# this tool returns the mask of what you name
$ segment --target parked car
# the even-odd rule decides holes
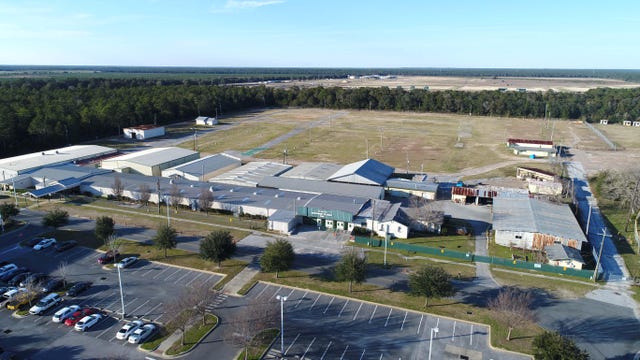
[[[25,273],[21,273],[13,277],[12,279],[8,281],[8,284],[11,286],[19,286],[20,282],[21,282],[33,273],[29,272],[23,272]]]
[[[64,324],[67,326],[75,326],[76,323],[86,316],[91,315],[97,312],[95,309],[87,307],[81,310],[75,312],[69,316],[65,319]]]
[[[35,250],[39,250],[50,247],[51,246],[56,244],[56,239],[54,238],[47,238],[49,239],[44,239],[42,240],[32,248]]]
[[[33,247],[41,241],[45,239],[44,237],[35,237],[33,238],[28,240],[24,242],[24,245],[29,247]]]
[[[0,276],[0,281],[7,282],[15,276],[17,275],[28,271],[28,268],[24,267],[19,267],[17,268],[9,271]]]
[[[17,294],[26,292],[26,289],[22,288],[10,287],[10,289],[2,294],[2,296],[4,299],[11,300],[15,298]]]
[[[77,245],[77,241],[73,240],[69,240],[71,241],[67,241],[59,243],[55,245],[55,251],[57,252],[61,252],[69,249]]]
[[[128,343],[138,344],[142,343],[147,340],[153,335],[155,334],[158,329],[155,324],[147,323],[143,327],[136,330],[128,337]]]
[[[24,292],[20,292],[15,295],[13,299],[6,303],[6,308],[10,310],[17,310],[22,308],[26,306],[35,299],[36,295],[32,293]]]
[[[52,321],[56,323],[64,322],[69,316],[78,311],[81,309],[79,305],[69,305],[71,306],[64,307],[56,312],[52,317]]]
[[[75,297],[75,296],[89,288],[92,284],[91,282],[76,282],[66,293],[66,295],[69,296]]]
[[[117,332],[116,337],[117,339],[122,340],[127,340],[130,335],[135,331],[144,325],[144,322],[140,320],[135,320],[126,324]]]
[[[10,271],[18,268],[18,266],[12,263],[4,265],[0,269],[0,276],[1,276]]]
[[[26,287],[33,283],[34,284],[38,284],[46,280],[48,277],[46,274],[42,273],[33,273],[20,282],[19,285],[21,287]]]
[[[101,264],[105,264],[113,262],[120,256],[119,251],[115,250],[116,251],[110,250],[98,258],[98,263]]]
[[[60,288],[63,284],[63,280],[59,278],[52,278],[41,284],[43,284],[41,289],[39,290],[46,293],[54,291]]]
[[[63,299],[56,293],[50,293],[44,297],[35,305],[30,308],[29,313],[33,315],[39,315],[50,308],[63,301]]]
[[[125,268],[136,262],[138,259],[137,257],[133,256],[132,257],[128,257],[121,260],[117,265],[117,267],[121,268]]]
[[[97,313],[95,314],[89,315],[82,318],[79,322],[75,324],[75,327],[74,327],[76,331],[85,331],[87,330],[99,322],[103,317],[101,314]]]

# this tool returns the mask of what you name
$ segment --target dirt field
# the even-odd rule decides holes
[[[545,91],[550,90],[559,91],[582,92],[599,87],[622,88],[629,88],[640,87],[640,84],[627,82],[621,80],[586,78],[538,78],[516,77],[488,77],[484,78],[474,77],[399,76],[391,79],[328,79],[309,81],[294,81],[268,84],[269,87],[288,88],[293,86],[304,87],[314,87],[318,86],[331,87],[335,86],[348,88],[357,87],[380,87],[385,86],[391,88],[402,87],[406,89],[413,87],[417,89],[422,89],[428,86],[430,90],[462,90],[466,91],[497,90],[504,87],[509,91],[515,91],[521,87],[530,91]]]
[[[226,130],[215,131],[199,138],[199,150],[206,154],[226,150],[244,151],[261,145],[296,128],[303,129],[300,133],[255,155],[255,158],[282,161],[283,150],[287,149],[289,162],[317,161],[345,163],[361,160],[368,156],[389,164],[397,168],[434,173],[459,173],[466,169],[489,167],[493,164],[531,161],[525,158],[515,156],[505,148],[506,139],[510,137],[548,140],[553,138],[554,143],[570,147],[570,151],[585,161],[584,166],[589,171],[619,166],[621,162],[609,162],[608,158],[633,158],[640,153],[640,139],[628,134],[640,129],[620,129],[620,134],[611,135],[612,140],[624,145],[626,150],[616,152],[606,151],[606,144],[581,122],[535,119],[484,117],[446,114],[362,111],[338,111],[319,109],[278,109],[252,113],[224,119]],[[548,160],[533,160],[540,163]],[[615,128],[611,124],[607,129]]]

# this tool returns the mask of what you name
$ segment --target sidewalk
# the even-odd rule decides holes
[[[235,296],[242,296],[238,292],[260,272],[260,268],[259,261],[257,256],[255,256],[252,262],[248,264],[245,268],[228,282],[224,286],[222,290],[223,293]]]

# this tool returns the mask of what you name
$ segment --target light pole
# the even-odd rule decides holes
[[[387,252],[388,242],[390,237],[389,230],[389,225],[386,226],[385,238],[384,257],[384,266],[386,269],[387,265]]]
[[[281,357],[284,357],[284,311],[283,313],[284,307],[284,303],[287,299],[287,297],[278,295],[277,294],[276,299],[280,300],[281,306],[281,340]]]
[[[197,151],[197,128],[192,128],[190,129],[194,131],[194,151]]]
[[[16,190],[15,184],[15,180],[16,179],[12,180],[13,194],[14,192],[15,204],[17,208],[19,206],[18,201]]]
[[[436,335],[439,331],[439,328],[437,327],[433,328],[431,328],[430,338],[429,349],[429,354],[428,359],[431,360],[432,349],[433,335],[435,331]]]
[[[120,264],[116,264],[117,269],[118,273],[119,284],[121,301],[122,313],[122,320],[126,319],[125,318],[125,309],[124,300],[122,283],[120,267],[118,265]]]
[[[170,225],[170,205],[169,196],[167,195],[164,196],[167,206],[167,223],[169,227]]]

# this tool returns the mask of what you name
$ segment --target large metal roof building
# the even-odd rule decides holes
[[[22,155],[3,159],[0,160],[0,180],[4,180],[22,174],[45,167],[97,158],[117,153],[117,149],[94,145],[77,145],[67,147]]]
[[[296,166],[292,169],[279,176],[283,177],[310,180],[327,180],[332,175],[342,168],[342,166],[337,164],[331,163],[305,162]]]
[[[276,176],[290,169],[293,166],[272,162],[252,162],[220,175],[213,177],[208,181],[244,186],[252,186],[254,187],[266,177],[272,176]]]
[[[333,183],[326,181],[270,176],[261,180],[257,185],[259,187],[272,188],[289,191],[295,191],[316,194],[328,194],[344,196],[356,196],[371,199],[381,199],[384,195],[384,191],[383,187],[343,183]]]
[[[351,183],[367,185],[375,185],[382,186],[393,173],[395,168],[373,159],[366,159],[361,161],[356,162],[346,165],[326,179],[330,181]]]
[[[162,170],[200,158],[199,153],[190,150],[174,147],[168,147],[164,148],[155,148],[139,151],[108,159],[102,161],[101,168],[110,169],[125,173],[130,172],[150,176],[161,176]]]
[[[241,159],[237,157],[224,153],[219,153],[188,162],[162,171],[162,177],[179,177],[190,180],[197,181],[205,181],[224,172],[241,166]]]

